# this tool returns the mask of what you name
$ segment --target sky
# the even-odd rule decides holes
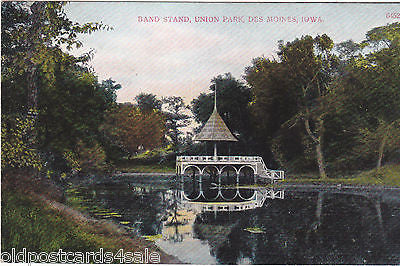
[[[159,97],[168,96],[181,96],[187,104],[203,92],[209,92],[210,80],[219,75],[230,72],[237,79],[241,80],[246,67],[251,65],[252,59],[259,57],[276,57],[278,40],[291,41],[304,35],[314,36],[326,33],[336,43],[351,39],[358,42],[363,40],[367,31],[375,27],[399,21],[400,18],[392,18],[390,14],[400,11],[400,4],[322,3],[217,3],[111,2],[72,2],[66,5],[67,16],[73,20],[81,23],[90,22],[102,22],[112,27],[114,30],[97,32],[80,37],[84,47],[72,52],[77,55],[93,49],[96,53],[91,63],[100,80],[111,78],[123,86],[117,93],[117,102],[133,102],[135,96],[142,92],[155,94]],[[199,22],[199,17],[213,18],[213,22]],[[316,21],[311,22],[310,16]]]

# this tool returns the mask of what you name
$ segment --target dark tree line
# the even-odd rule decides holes
[[[15,168],[34,168],[44,173],[101,172],[112,169],[114,163],[124,156],[164,146],[172,154],[196,154],[204,152],[204,144],[193,144],[190,134],[184,134],[183,129],[190,124],[191,111],[197,124],[204,125],[213,109],[213,92],[217,86],[217,109],[239,142],[232,145],[222,144],[222,152],[229,154],[261,155],[270,167],[280,167],[292,173],[319,172],[321,178],[338,171],[349,171],[379,167],[386,163],[399,161],[400,129],[400,22],[370,29],[361,43],[347,41],[336,45],[326,34],[313,37],[307,35],[289,42],[279,41],[276,57],[272,59],[263,57],[255,58],[245,70],[242,82],[228,73],[211,79],[210,93],[202,93],[187,106],[181,97],[172,96],[159,99],[153,94],[140,93],[135,99],[136,104],[120,104],[116,102],[116,91],[122,87],[111,79],[100,82],[88,63],[93,56],[92,52],[74,57],[68,51],[83,44],[78,39],[79,34],[89,34],[98,30],[111,30],[109,26],[97,22],[80,24],[67,19],[63,2],[2,2],[2,48],[2,169]]]
[[[114,165],[124,156],[136,154],[142,148],[147,150],[159,147],[169,142],[175,148],[180,140],[180,128],[186,125],[188,116],[182,113],[187,108],[180,97],[168,97],[160,101],[153,95],[140,94],[136,97],[137,105],[116,103],[116,91],[122,87],[110,78],[100,82],[88,63],[93,56],[92,52],[78,56],[73,56],[69,53],[72,48],[83,46],[78,38],[80,34],[89,34],[98,30],[111,30],[109,26],[98,23],[79,24],[70,20],[64,12],[65,2],[2,2],[2,82],[2,170],[15,169],[36,169],[37,173],[56,177],[79,173],[102,173],[113,169]],[[161,110],[161,105],[165,105],[166,110]],[[165,134],[170,137],[166,142]]]
[[[289,42],[279,41],[277,56],[273,59],[261,57],[253,59],[252,64],[246,68],[243,77],[247,84],[238,81],[229,74],[215,78],[209,90],[213,91],[215,82],[219,83],[217,95],[220,114],[234,133],[240,136],[239,150],[262,155],[271,167],[281,167],[290,172],[311,172],[318,170],[321,177],[325,178],[327,173],[341,171],[345,172],[381,166],[383,162],[398,162],[400,145],[400,42],[400,23],[394,23],[389,25],[375,28],[367,32],[365,40],[360,43],[348,41],[335,45],[331,39],[325,34],[313,37],[307,35]],[[198,123],[204,124],[212,110],[212,92],[202,95],[192,101],[192,110]]]

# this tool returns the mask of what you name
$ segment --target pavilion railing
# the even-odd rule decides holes
[[[262,162],[262,158],[259,156],[177,156],[177,162]]]
[[[257,163],[258,166],[261,167],[261,175],[265,177],[273,179],[273,180],[284,179],[284,171],[278,170],[274,170],[268,169],[261,156],[204,156],[198,155],[200,156],[177,156],[176,161],[182,163],[221,163],[225,162],[230,163]]]
[[[270,178],[275,179],[284,179],[284,171],[280,170],[272,170],[267,168],[266,165],[263,160],[261,156],[261,164],[263,168],[264,175],[265,175]]]

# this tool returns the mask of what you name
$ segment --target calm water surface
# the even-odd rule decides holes
[[[317,190],[302,192],[295,189],[285,191],[285,199],[267,199],[262,207],[246,211],[217,213],[212,212],[204,213],[198,211],[189,204],[182,204],[179,200],[179,190],[160,184],[123,183],[98,185],[87,187],[72,187],[68,193],[69,201],[84,205],[84,209],[95,217],[114,220],[133,233],[154,242],[164,251],[179,258],[182,262],[200,264],[400,264],[400,191],[384,192],[374,196],[357,193],[325,192]]]

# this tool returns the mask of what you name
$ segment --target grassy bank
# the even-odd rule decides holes
[[[175,166],[166,164],[162,164],[154,163],[150,164],[126,161],[121,163],[116,166],[116,170],[125,173],[166,173],[175,172]]]
[[[90,231],[88,227],[82,227],[71,220],[70,217],[65,217],[60,213],[58,213],[36,200],[33,200],[32,197],[15,191],[2,193],[2,251],[9,251],[13,248],[20,250],[24,248],[31,251],[38,251],[51,252],[63,248],[72,251],[93,251],[101,247],[111,250],[117,249],[116,243],[108,242],[104,235],[98,235]]]
[[[24,191],[14,189],[2,188],[2,203],[1,237],[2,251],[11,252],[13,247],[18,252],[24,248],[28,251],[41,252],[57,252],[60,248],[64,251],[85,252],[98,252],[101,248],[106,252],[108,251],[117,254],[118,250],[123,249],[123,253],[130,252],[143,252],[147,248],[149,253],[154,251],[159,253],[161,258],[161,263],[180,263],[176,259],[160,251],[154,244],[139,237],[135,238],[130,235],[122,228],[110,222],[101,220],[96,220],[86,216],[79,212],[59,202],[47,198],[42,194],[31,193]],[[118,263],[121,261],[115,260],[114,263]]]
[[[293,183],[320,184],[328,183],[329,184],[337,184],[360,185],[372,185],[387,186],[400,187],[400,165],[389,165],[381,167],[380,169],[375,169],[364,171],[351,175],[347,176],[343,176],[335,178],[330,178],[322,179],[318,176],[314,175],[288,175],[283,182]]]
[[[379,169],[374,169],[347,175],[341,175],[331,176],[325,179],[321,179],[318,174],[287,174],[283,183],[294,183],[317,184],[337,184],[360,185],[370,185],[389,186],[400,187],[400,164],[385,165]],[[117,167],[117,170],[126,173],[166,173],[175,172],[174,166],[154,163],[150,164],[140,163],[132,161],[126,161]]]

